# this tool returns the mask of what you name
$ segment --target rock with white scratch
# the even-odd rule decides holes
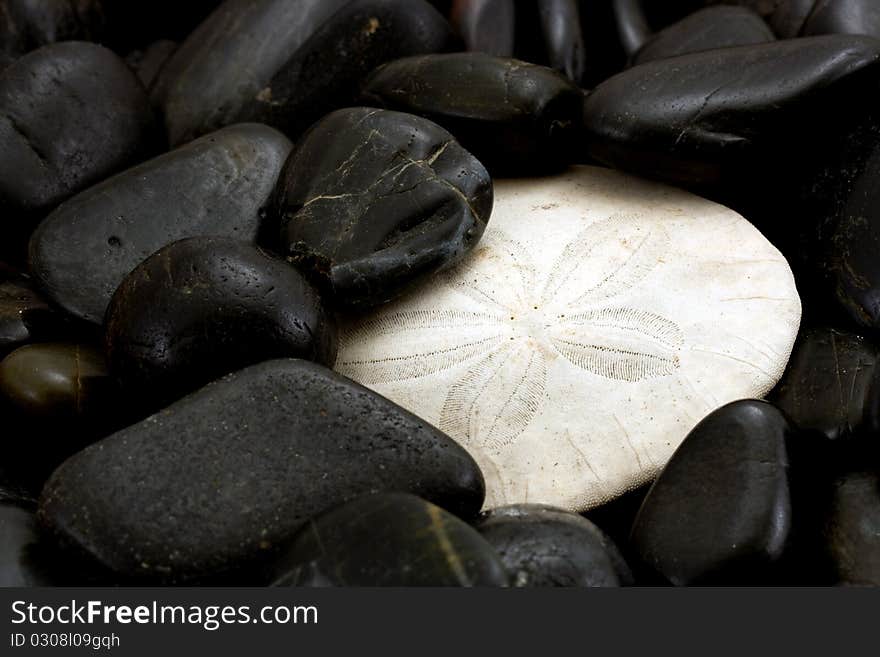
[[[350,108],[332,113],[315,125],[297,144],[286,163],[273,197],[271,221],[278,222],[266,229],[277,234],[278,250],[300,269],[327,285],[334,302],[340,307],[363,308],[391,301],[421,283],[429,276],[456,263],[477,245],[492,211],[492,182],[484,166],[441,127],[419,116],[368,108]]]
[[[731,210],[686,193],[601,168],[579,167],[554,177],[497,182],[495,215],[480,245],[463,263],[421,290],[343,328],[337,368],[438,426],[472,452],[487,477],[488,507],[530,501],[583,511],[647,482],[660,471],[683,438],[707,413],[732,400],[765,395],[784,371],[798,330],[801,305],[787,260],[745,220]]]

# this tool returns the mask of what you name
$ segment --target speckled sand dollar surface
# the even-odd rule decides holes
[[[482,467],[487,483],[487,507],[528,502],[552,504],[575,510],[587,510],[645,482],[657,474],[689,431],[709,412],[732,400],[764,396],[782,376],[798,330],[802,307],[787,260],[750,224],[732,210],[682,191],[597,167],[577,167],[554,177],[495,181],[496,206],[481,244],[465,262],[408,297],[344,327],[337,370],[384,395],[439,427],[466,447]]]

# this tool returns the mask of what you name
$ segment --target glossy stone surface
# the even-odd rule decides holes
[[[114,53],[97,45],[80,42],[66,42],[43,47],[21,58],[0,75],[0,149],[5,155],[0,161],[0,208],[5,216],[4,224],[25,235],[44,214],[73,194],[143,159],[161,148],[148,98],[135,74]]]
[[[781,376],[798,332],[800,304],[791,271],[783,257],[751,224],[731,210],[686,193],[604,169],[580,166],[556,177],[496,181],[496,209],[482,242],[467,260],[420,291],[365,317],[343,325],[337,369],[427,419],[467,447],[487,474],[487,507],[532,501],[582,512],[653,479],[691,428],[709,412],[729,401],[768,393]]]
[[[639,173],[688,184],[732,184],[750,172],[797,165],[798,157],[790,147],[817,121],[829,118],[835,109],[853,109],[842,98],[862,96],[864,88],[850,89],[849,97],[841,93],[841,86],[857,73],[877,63],[880,53],[880,42],[864,37],[836,35],[792,40],[702,52],[636,66],[604,82],[587,97],[584,107],[584,123],[590,140],[589,153],[601,162]]]
[[[875,345],[859,335],[834,329],[808,329],[800,335],[785,374],[769,399],[789,416],[801,429],[816,431],[833,440],[852,437],[864,430],[877,428],[876,420],[878,413],[878,353]]]
[[[857,34],[880,38],[880,5],[874,0],[816,0],[814,8],[805,23],[802,32],[805,36],[825,34]]]
[[[234,0],[223,5],[189,37],[166,65],[153,91],[154,101],[163,108],[168,134],[174,145],[239,120],[269,123],[294,138],[326,113],[353,103],[360,80],[376,66],[399,57],[445,50],[453,46],[453,34],[447,22],[425,0],[314,0],[292,3],[287,0]]]
[[[831,506],[826,520],[825,531],[827,549],[839,583],[848,585],[871,586],[880,586],[880,477],[876,468],[872,471],[856,471],[841,477],[834,484]]]
[[[472,528],[448,512],[415,496],[395,492],[359,498],[313,519],[297,536],[284,554],[279,569],[286,572],[275,582],[275,586],[318,587],[337,586],[506,586],[508,581],[504,566],[491,546]]]
[[[627,56],[632,57],[651,37],[652,33],[643,9],[641,0],[611,0],[619,39]]]
[[[714,49],[750,45],[775,41],[775,36],[765,21],[752,10],[742,7],[717,6],[707,8],[695,13],[657,33],[636,53],[633,60],[633,64],[642,64],[650,61]]]
[[[363,494],[388,490],[411,492],[463,517],[475,516],[483,500],[483,478],[472,459],[441,432],[383,398],[316,364],[294,360],[275,360],[253,366],[209,385],[161,412],[76,454],[56,471],[44,489],[39,510],[41,521],[56,541],[88,556],[123,579],[175,582],[221,579],[234,571],[263,563],[277,553],[309,517]]]
[[[0,4],[0,71],[4,60],[11,63],[21,56],[40,47],[57,42],[74,40],[97,41],[106,32],[107,22],[102,0],[49,1],[41,0],[3,0]]]
[[[311,276],[329,275],[330,294],[337,305],[351,308],[372,306],[387,302],[416,287],[429,276],[454,264],[475,247],[484,230],[492,209],[492,182],[484,167],[447,132],[430,121],[411,115],[367,108],[352,108],[332,113],[320,121],[298,143],[284,167],[273,201],[274,218],[278,221],[278,250]]]
[[[705,4],[718,4],[737,5],[749,8],[757,12],[766,20],[781,39],[791,39],[801,35],[805,22],[813,10],[816,0],[708,0],[700,0]],[[836,3],[839,0],[831,0]]]
[[[175,242],[148,258],[123,280],[108,307],[105,338],[106,350],[112,372],[129,394],[140,399],[168,403],[226,374],[263,361],[278,358],[301,358],[332,367],[338,350],[336,321],[328,314],[316,290],[288,263],[256,247],[230,238],[197,237]]]
[[[462,37],[467,50],[503,57],[513,56],[514,49],[516,12],[514,0],[455,0],[452,4],[450,17],[452,24]]]
[[[62,316],[51,308],[45,300],[33,287],[29,280],[22,277],[0,273],[0,358],[12,350],[29,342],[40,341],[57,337],[64,331],[66,322]]]
[[[795,429],[777,409],[765,402],[746,400],[727,405],[710,414],[688,436],[675,453],[645,498],[632,530],[631,547],[645,565],[673,584],[682,585],[728,582],[742,585],[758,582],[782,556],[791,531],[791,501],[788,480],[788,458],[786,442],[795,436]]]
[[[454,53],[401,59],[381,67],[364,82],[364,102],[391,109],[420,115],[442,125],[495,174],[520,175],[560,169],[571,160],[576,128],[579,127],[583,96],[576,86],[551,69],[512,59],[494,57],[478,53]]]
[[[631,573],[615,545],[590,521],[578,515],[556,508],[538,505],[517,505],[494,509],[484,514],[476,526],[481,535],[495,548],[510,575],[512,585],[519,587],[615,587],[631,581]]]
[[[537,3],[541,27],[543,34],[548,63],[550,67],[561,72],[569,79],[576,83],[580,83],[584,76],[586,67],[586,51],[583,39],[578,0],[541,0]]]
[[[70,200],[45,219],[34,233],[30,245],[30,269],[52,301],[73,315],[95,324],[101,323],[111,296],[126,275],[152,253],[177,240],[200,235],[220,235],[254,242],[260,229],[260,211],[267,202],[292,144],[282,135],[269,127],[254,124],[231,126],[143,164],[106,181]]]

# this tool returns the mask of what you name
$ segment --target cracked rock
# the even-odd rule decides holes
[[[413,495],[387,493],[363,497],[319,516],[302,529],[282,558],[279,571],[287,571],[275,582],[276,586],[317,587],[336,586],[506,586],[508,581],[504,566],[492,547],[477,531],[446,511]]]
[[[282,134],[264,125],[242,124],[223,129],[115,176],[80,194],[58,208],[35,231],[30,243],[30,266],[32,274],[51,300],[75,317],[100,325],[111,297],[123,278],[149,255],[176,240],[202,235],[230,236],[245,242],[255,242],[261,225],[261,210],[266,203],[292,145]]]
[[[745,400],[726,405],[712,413],[694,428],[672,457],[646,496],[632,529],[631,548],[647,569],[675,585],[734,583],[741,585],[760,583],[780,560],[789,542],[792,526],[792,509],[788,478],[788,458],[787,443],[795,434],[795,429],[778,409],[765,402]]]
[[[430,121],[403,113],[365,108],[350,108],[332,113],[310,129],[291,153],[273,196],[273,218],[280,251],[309,276],[324,282],[338,307],[361,308],[379,305],[401,296],[433,274],[456,263],[477,245],[492,211],[492,181],[482,164],[459,145],[449,133]]]
[[[234,578],[236,572],[264,567],[281,552],[309,518],[359,496],[382,491],[410,492],[464,518],[476,516],[484,496],[483,477],[473,460],[447,436],[386,399],[314,363],[296,360],[273,360],[247,368],[202,389],[153,416],[74,455],[55,472],[43,491],[38,516],[50,535],[71,554],[101,565],[119,580],[191,582]],[[388,527],[399,527],[400,519],[396,513]],[[378,542],[358,541],[359,550]]]
[[[332,368],[337,352],[337,328],[333,317],[327,313],[317,292],[288,263],[255,247],[230,238],[191,238],[171,244],[147,259],[122,281],[107,310],[105,342],[111,371],[131,396],[160,407],[223,375],[262,361],[282,357],[309,359]]]
[[[57,205],[77,192],[149,156],[161,148],[149,100],[140,82],[121,59],[103,47],[81,42],[66,42],[43,47],[23,57],[0,75],[0,148],[4,155],[0,162],[0,207],[9,230],[25,238],[36,222]]]
[[[365,102],[389,109],[420,115],[444,127],[495,174],[521,175],[563,168],[572,160],[572,148],[580,125],[583,97],[581,90],[560,74],[548,68],[512,59],[495,57],[479,53],[453,53],[404,58],[381,67],[365,81],[363,96]]]

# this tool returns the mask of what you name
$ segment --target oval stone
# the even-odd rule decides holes
[[[326,311],[316,290],[284,261],[252,245],[227,238],[191,238],[170,244],[146,260],[124,279],[114,295],[107,312],[105,342],[110,369],[126,390],[144,403],[161,402],[168,403],[228,373],[262,361],[277,358],[302,358],[333,367],[337,349],[337,329],[335,321]]]
[[[572,158],[574,129],[579,126],[583,100],[582,91],[554,70],[512,59],[494,57],[480,53],[452,53],[399,59],[378,69],[364,82],[364,102],[389,109],[420,115],[443,126],[495,173],[516,174],[564,168]]]
[[[238,120],[272,124],[294,138],[322,116],[355,100],[360,80],[376,66],[399,57],[446,50],[455,43],[448,23],[424,0],[311,0],[293,3],[288,0],[234,0],[225,3],[182,44],[163,70],[152,93],[155,102],[162,107],[171,144],[178,144]]]
[[[189,237],[211,235],[234,237],[243,241],[255,241],[261,225],[260,211],[268,200],[292,144],[283,135],[264,125],[246,124],[229,127],[131,169],[92,188],[65,203],[40,224],[30,242],[30,270],[50,299],[72,315],[95,324],[102,323],[110,298],[124,277],[149,255],[172,242]]]
[[[685,439],[648,493],[633,526],[631,548],[648,567],[675,585],[718,583],[755,584],[768,576],[768,569],[779,562],[789,542],[792,524],[791,494],[789,489],[787,443],[796,431],[781,412],[766,402],[746,400],[729,404],[708,415]]]
[[[683,192],[601,168],[578,167],[555,177],[499,181],[494,218],[479,247],[467,260],[423,290],[343,328],[337,369],[427,419],[467,447],[487,474],[488,507],[532,501],[580,511],[596,506],[654,478],[686,435],[707,413],[732,400],[766,394],[781,377],[796,337],[801,308],[791,271],[783,256],[745,219],[724,207]]]
[[[767,21],[779,38],[784,39],[790,39],[801,36],[804,24],[817,4],[817,0],[697,0],[702,4],[718,4],[737,5],[749,8],[760,14]],[[835,3],[839,0],[831,0]]]
[[[506,586],[508,581],[504,566],[490,544],[471,527],[448,512],[415,496],[397,493],[388,493],[360,498],[313,519],[297,536],[282,558],[284,574],[275,582],[276,586],[316,587],[335,586],[408,586]]]
[[[816,123],[840,112],[852,112],[864,95],[865,86],[842,92],[846,81],[880,61],[880,41],[860,36],[832,35],[712,50],[640,64],[605,81],[588,95],[584,104],[584,123],[587,134],[589,155],[605,164],[665,180],[694,185],[729,185],[741,191],[743,178],[755,177],[755,170],[775,176],[775,169],[792,168],[800,162],[797,145]]]
[[[519,587],[614,587],[631,582],[631,573],[615,545],[590,521],[578,515],[548,506],[523,504],[493,509],[482,516],[476,527],[483,537],[495,548],[511,577],[512,585]]]
[[[802,35],[807,36],[825,34],[857,34],[880,38],[880,5],[874,0],[816,0],[815,6],[804,24]]]
[[[634,55],[651,37],[651,30],[640,0],[612,0],[612,5],[618,37],[622,47],[628,57]]]
[[[363,494],[385,491],[411,492],[465,518],[477,515],[484,493],[482,474],[467,453],[438,430],[380,396],[312,362],[294,360],[275,360],[256,365],[217,381],[155,415],[89,447],[69,459],[53,475],[43,490],[38,516],[55,540],[99,563],[119,578],[171,582],[221,579],[242,568],[258,566],[277,555],[309,518]]]
[[[350,108],[332,113],[314,126],[298,143],[286,163],[273,198],[274,217],[279,221],[279,251],[310,275],[328,274],[332,297],[337,305],[352,308],[372,306],[387,302],[414,288],[429,276],[455,263],[473,249],[481,237],[492,210],[492,184],[486,169],[447,132],[434,123],[412,115],[367,108]]]
[[[66,42],[46,46],[21,58],[0,75],[0,150],[4,155],[0,162],[0,205],[12,230],[27,236],[36,220],[68,197],[160,150],[162,145],[146,93],[136,76],[119,57],[103,47],[83,42]]]
[[[666,28],[652,37],[634,56],[633,63],[635,64],[718,48],[741,46],[771,42],[775,40],[775,36],[764,20],[752,10],[744,7],[717,6],[701,10]]]

